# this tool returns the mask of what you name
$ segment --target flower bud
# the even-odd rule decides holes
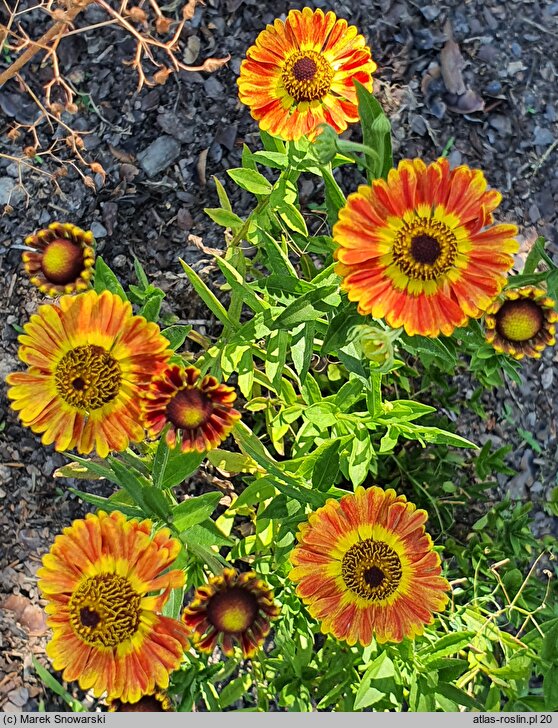
[[[394,349],[393,342],[398,336],[401,330],[386,330],[373,325],[360,325],[352,328],[349,333],[357,350],[374,365],[376,369],[382,372],[386,372],[390,370],[394,362]]]
[[[320,164],[327,164],[334,158],[338,151],[337,146],[338,136],[334,129],[330,126],[326,124],[322,124],[318,129],[319,133],[313,144],[313,148],[315,156]]]

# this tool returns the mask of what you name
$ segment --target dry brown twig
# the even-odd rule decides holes
[[[155,0],[147,0],[147,10],[144,0],[139,0],[139,5],[129,6],[129,0],[121,0],[117,9],[110,0],[65,0],[65,9],[55,5],[55,0],[38,0],[36,5],[19,10],[19,0],[10,8],[7,0],[2,0],[9,13],[6,25],[0,24],[0,48],[17,55],[7,68],[0,72],[0,88],[12,78],[18,82],[20,90],[33,100],[40,112],[38,118],[31,124],[15,124],[8,134],[12,141],[26,135],[31,136],[32,144],[26,146],[23,155],[18,157],[0,152],[0,156],[18,163],[21,183],[21,166],[52,177],[53,175],[30,162],[31,158],[41,159],[49,157],[65,170],[67,164],[77,170],[86,186],[96,188],[92,177],[80,170],[88,169],[104,178],[104,171],[99,163],[87,160],[82,153],[84,146],[83,133],[75,131],[62,118],[63,112],[74,113],[78,110],[75,100],[75,89],[61,74],[57,52],[62,39],[71,35],[86,33],[107,25],[119,27],[134,38],[136,47],[133,59],[124,62],[134,69],[138,78],[138,92],[144,86],[163,85],[173,73],[181,71],[214,72],[230,60],[230,56],[223,58],[208,58],[200,65],[187,65],[180,59],[181,47],[181,35],[185,24],[193,17],[198,0],[186,0],[177,20],[166,17]],[[52,77],[43,88],[44,100],[40,99],[25,79],[23,73],[26,65],[42,52],[41,64],[50,64]],[[22,17],[33,12],[44,12],[52,18],[53,24],[36,40],[31,38],[21,23]],[[38,129],[44,123],[48,124],[53,139],[55,129],[63,129],[64,143],[70,150],[70,159],[60,158],[60,142],[56,140],[45,147],[39,138]],[[107,14],[107,21],[75,28],[75,21],[90,4],[95,4]],[[154,36],[151,27],[158,36],[172,35],[165,42]],[[146,70],[146,66],[152,66],[152,75]]]

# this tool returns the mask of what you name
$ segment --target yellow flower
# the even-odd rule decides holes
[[[278,19],[259,34],[255,44],[247,52],[247,58],[242,62],[238,82],[240,100],[249,107],[252,115],[262,129],[285,140],[296,140],[305,135],[312,137],[320,124],[327,123],[338,132],[344,131],[349,123],[358,121],[358,114],[355,79],[372,91],[372,74],[377,68],[364,39],[355,26],[349,26],[346,20],[338,19],[332,11],[312,10],[307,7],[302,10],[291,10],[285,22]]]
[[[96,698],[106,692],[109,699],[115,698],[134,704],[144,695],[169,685],[169,673],[178,668],[188,642],[185,628],[181,623],[160,614],[171,589],[184,585],[184,573],[179,570],[168,570],[180,551],[180,542],[169,537],[170,531],[164,528],[152,535],[152,522],[128,520],[119,512],[108,514],[101,512],[76,521],[57,536],[38,573],[40,590],[48,603],[46,610],[53,636],[46,649],[55,669],[63,671],[63,680],[77,681],[83,690],[92,689]]]
[[[493,225],[492,211],[499,205],[501,194],[489,189],[482,172],[461,165],[451,171],[447,159],[442,158],[427,166],[421,159],[403,160],[397,168],[390,170],[387,181],[379,179],[350,195],[332,232],[336,246],[337,272],[343,279],[342,288],[348,292],[349,300],[357,302],[359,313],[383,319],[393,328],[404,327],[407,334],[429,336],[450,335],[456,327],[464,326],[470,317],[479,318],[503,287],[519,244],[513,239],[518,229],[512,224]]]
[[[234,389],[219,383],[214,377],[208,375],[200,379],[200,371],[192,366],[182,368],[176,365],[171,365],[155,378],[144,393],[142,403],[142,415],[145,426],[150,436],[156,438],[167,424],[171,424],[166,435],[166,442],[173,448],[178,440],[183,452],[204,452],[215,448],[226,439],[241,414],[231,407],[236,397]]]
[[[75,448],[81,453],[90,453],[93,449],[103,458],[112,450],[123,451],[132,442],[144,439],[144,430],[140,423],[139,400],[140,392],[165,365],[171,353],[156,324],[147,322],[143,317],[132,315],[131,305],[107,290],[100,294],[90,291],[76,296],[64,296],[55,304],[41,306],[24,327],[25,333],[20,336],[19,359],[29,366],[26,371],[10,373],[6,380],[11,386],[8,395],[23,424],[42,435],[43,445],[54,443],[59,452]]]
[[[433,613],[445,609],[449,584],[441,575],[440,558],[432,549],[432,540],[423,527],[428,515],[391,489],[385,491],[375,486],[366,490],[361,487],[337,501],[331,499],[309,517],[308,522],[301,525],[297,536],[299,543],[291,553],[290,559],[293,566],[288,578],[298,584],[296,592],[308,606],[309,613],[321,622],[321,630],[353,645],[357,642],[367,646],[375,635],[378,642],[399,642],[404,638],[422,634],[425,625],[433,622]]]
[[[234,652],[233,641],[239,641],[245,658],[252,657],[263,642],[270,629],[269,621],[279,616],[280,608],[274,604],[272,590],[253,572],[240,573],[233,569],[225,569],[221,576],[212,577],[208,583],[198,588],[190,605],[184,610],[182,619],[194,637],[194,647],[200,651],[211,652],[220,640],[224,654],[230,657]]]
[[[547,295],[544,290],[533,287],[504,290],[501,298],[494,301],[487,311],[485,318],[485,335],[487,342],[491,344],[497,352],[504,352],[519,360],[525,357],[540,358],[543,350],[547,347],[555,344],[555,324],[558,319],[558,313],[555,309],[555,301]]]
[[[35,250],[23,252],[22,257],[23,264],[32,284],[38,287],[41,292],[52,297],[86,290],[89,286],[94,263],[94,238],[91,231],[84,231],[73,224],[54,222],[47,229],[43,229],[25,239],[25,244]]]

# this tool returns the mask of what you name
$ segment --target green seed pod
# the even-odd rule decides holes
[[[326,124],[322,124],[319,128],[320,132],[313,144],[313,148],[315,156],[320,164],[327,164],[334,158],[338,151],[337,145],[338,139],[337,133],[335,131],[332,127]]]

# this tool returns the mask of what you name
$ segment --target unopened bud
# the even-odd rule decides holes
[[[327,124],[323,124],[318,127],[319,134],[313,144],[313,150],[316,157],[320,164],[328,164],[336,155],[338,150],[337,146],[338,138],[337,134],[333,128]]]
[[[374,365],[377,370],[381,372],[386,372],[390,370],[394,362],[394,349],[393,342],[399,335],[402,330],[386,330],[376,326],[370,325],[360,325],[352,328],[349,332],[349,336],[352,340],[357,350]]]
[[[379,116],[378,115],[372,124],[372,130],[379,135],[383,136],[391,132],[391,124],[386,115],[382,112]]]

